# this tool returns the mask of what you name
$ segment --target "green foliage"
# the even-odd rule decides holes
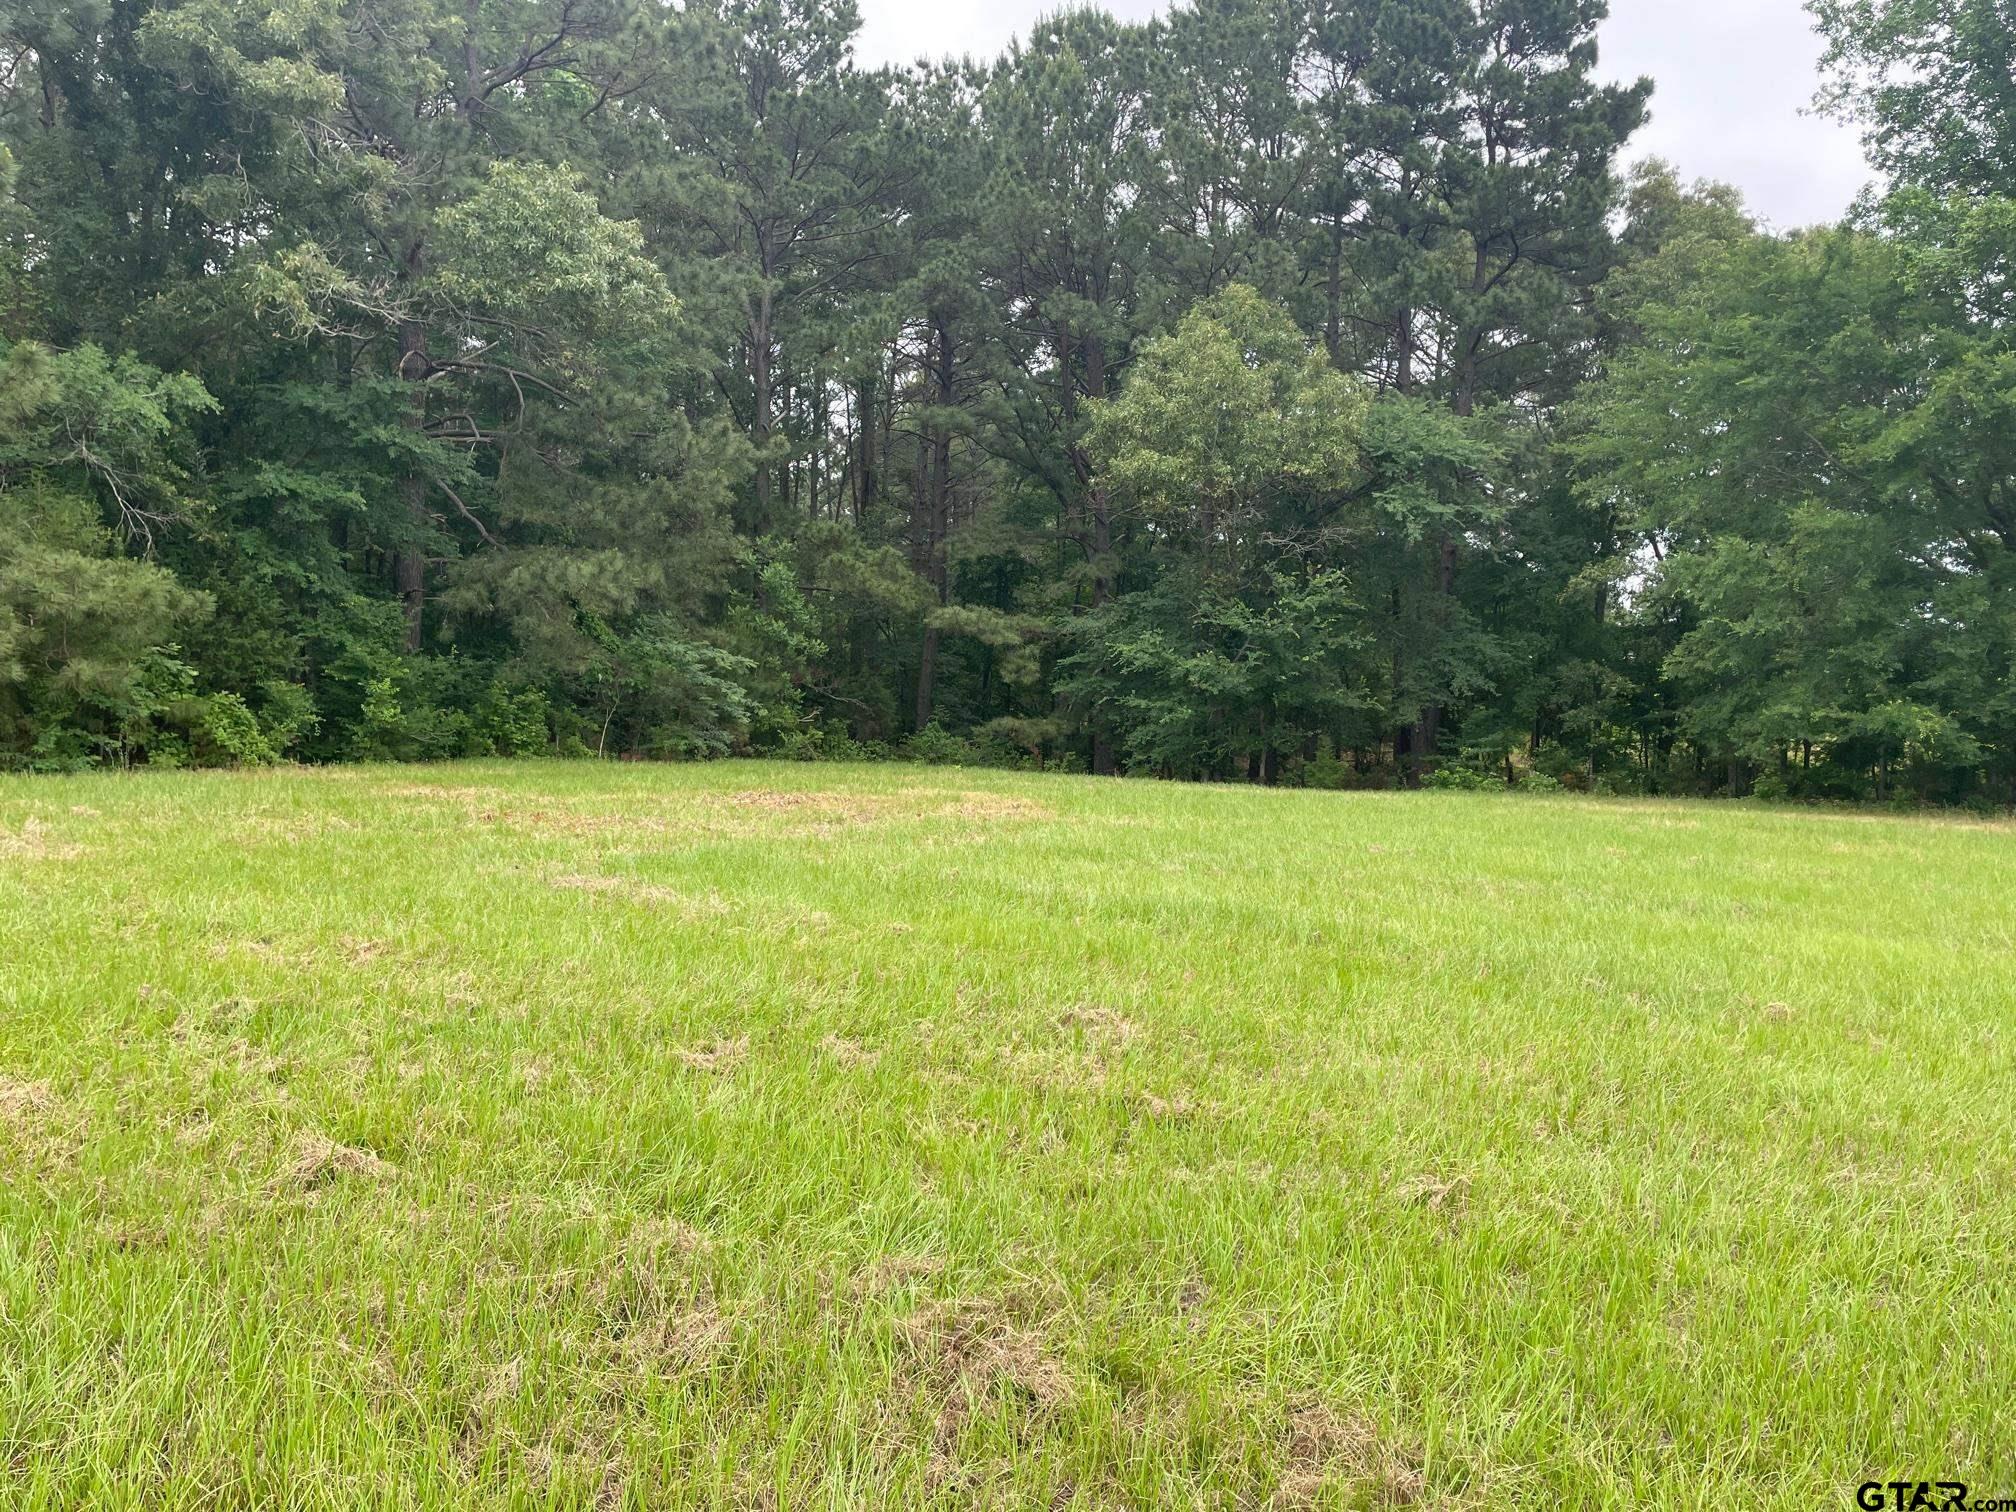
[[[0,762],[41,767],[559,753],[644,757],[883,752],[911,739],[964,760],[1312,783],[1419,782],[1442,766],[1525,767],[1573,786],[1962,801],[2016,793],[2016,304],[2011,45],[2000,0],[1817,0],[1840,109],[1857,115],[1888,181],[1851,230],[1764,235],[1730,191],[1616,163],[1646,109],[1646,85],[1602,80],[1594,0],[1213,1],[1140,24],[1076,10],[1040,21],[999,59],[869,72],[851,58],[856,9],[807,1],[319,0],[279,7],[192,0],[0,2]]]
[[[355,760],[392,760],[407,747],[405,718],[400,701],[398,679],[390,675],[374,678],[366,683],[364,697],[348,754]]]
[[[1360,478],[1360,445],[1367,405],[1363,388],[1311,349],[1289,318],[1249,287],[1237,284],[1190,309],[1172,335],[1145,344],[1124,397],[1096,406],[1088,443],[1107,486],[1146,519],[1207,550],[1216,538],[1258,530],[1290,513],[1299,523],[1325,517]]]
[[[1145,345],[1129,389],[1095,411],[1087,444],[1121,509],[1153,523],[1169,544],[1156,581],[1096,610],[1073,628],[1058,688],[1082,706],[1102,709],[1132,763],[1187,776],[1229,775],[1235,762],[1257,757],[1271,777],[1280,760],[1357,706],[1353,660],[1369,641],[1361,608],[1340,565],[1364,521],[1355,498],[1361,478],[1359,439],[1367,408],[1360,387],[1310,350],[1289,319],[1247,288],[1236,286],[1193,310],[1171,335]]]
[[[1062,661],[1058,686],[1067,698],[1105,709],[1131,759],[1142,767],[1188,777],[1230,777],[1251,759],[1271,774],[1281,759],[1358,707],[1351,665],[1367,644],[1359,605],[1340,574],[1316,573],[1298,580],[1272,579],[1257,605],[1175,574],[1156,589],[1139,591],[1083,619],[1073,633],[1074,652]]]
[[[1660,671],[1677,696],[1677,729],[1737,769],[1767,770],[1798,752],[1798,776],[1773,778],[1789,791],[1840,792],[1840,776],[1881,797],[1901,782],[1926,797],[1960,797],[1971,773],[1994,780],[2016,770],[2016,729],[2005,723],[1995,697],[2016,649],[2007,631],[2016,576],[2016,528],[2003,531],[2001,497],[2016,473],[1995,416],[2006,402],[2001,333],[1976,330],[1962,308],[1912,275],[1907,248],[1845,229],[1786,240],[1749,237],[1702,258],[1683,293],[1637,311],[1642,338],[1588,396],[1588,434],[1575,446],[1591,495],[1620,503],[1657,559],[1645,574],[1641,609],[1671,627]],[[1928,355],[1945,371],[1923,382]]]
[[[319,727],[321,721],[311,694],[299,685],[275,679],[268,679],[260,684],[261,706],[259,724],[277,756],[292,752]]]
[[[1041,768],[1067,732],[1065,722],[1054,717],[1045,718],[1002,716],[983,724],[974,734],[975,758],[986,765]]]
[[[553,744],[549,701],[544,691],[536,688],[522,688],[508,692],[497,685],[477,710],[476,727],[480,737],[491,753],[506,756],[533,755],[549,750]]]
[[[934,722],[907,740],[903,747],[903,754],[907,759],[929,765],[962,765],[971,762],[974,754],[969,742],[946,731]]]
[[[179,629],[210,611],[208,597],[185,588],[160,567],[111,555],[112,541],[88,501],[33,485],[8,491],[0,524],[0,763],[50,769],[100,760],[128,763],[164,737],[171,706],[188,688],[163,685],[162,668],[175,665],[172,641]]]
[[[1423,776],[1423,786],[1436,789],[1460,791],[1475,791],[1504,787],[1503,780],[1475,767],[1451,762],[1439,767]],[[1546,782],[1552,779],[1539,779]]]
[[[280,751],[243,699],[233,693],[216,693],[201,698],[183,717],[191,731],[198,764],[230,766],[267,765],[279,760]]]

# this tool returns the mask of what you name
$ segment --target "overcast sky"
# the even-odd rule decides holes
[[[1852,130],[1803,113],[1817,84],[1819,45],[1799,0],[1612,0],[1612,14],[1603,31],[1603,72],[1618,79],[1650,74],[1657,84],[1650,123],[1637,137],[1634,152],[1668,158],[1687,176],[1722,179],[1741,188],[1755,211],[1781,228],[1835,219],[1869,177]],[[1061,8],[1056,0],[859,0],[865,23],[858,55],[870,64],[969,52],[989,58],[1039,16]],[[1106,8],[1121,16],[1140,19],[1163,7],[1154,0],[1109,0]]]

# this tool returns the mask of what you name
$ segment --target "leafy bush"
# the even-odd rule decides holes
[[[177,711],[189,732],[189,742],[197,765],[246,766],[269,765],[279,760],[280,751],[243,698],[228,692],[208,695],[185,703]]]
[[[964,739],[950,734],[934,721],[922,731],[910,737],[902,747],[906,759],[930,765],[972,764],[976,756],[972,745]]]
[[[895,760],[895,752],[883,741],[855,741],[840,726],[809,723],[785,731],[774,739],[766,753],[782,759],[812,762],[880,762]]]
[[[1475,791],[1503,786],[1502,777],[1481,771],[1476,768],[1459,764],[1450,764],[1439,767],[1424,776],[1423,787],[1440,790]]]
[[[354,760],[393,760],[399,758],[404,726],[397,676],[392,674],[373,678],[365,686],[365,694],[352,740],[349,754]]]
[[[1046,765],[1045,750],[1063,737],[1063,723],[1053,718],[1038,719],[1004,716],[990,721],[974,732],[973,741],[975,758],[980,764],[1015,769],[1041,768]]]
[[[260,722],[278,758],[294,750],[299,743],[319,727],[320,718],[312,695],[300,685],[276,679],[261,682],[259,690],[263,707]]]
[[[494,754],[509,756],[542,753],[552,747],[549,700],[543,690],[527,688],[507,693],[494,684],[475,716],[475,731],[482,743]]]
[[[1351,785],[1353,774],[1350,765],[1327,753],[1323,753],[1305,763],[1301,770],[1303,784],[1309,788],[1328,791],[1344,790]]]

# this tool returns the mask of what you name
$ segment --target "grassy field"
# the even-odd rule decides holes
[[[548,764],[0,781],[0,1504],[8,1508],[1660,1506],[1846,1506],[1863,1479],[1951,1479],[2016,1492],[2016,828],[1736,807],[1457,795],[1325,795],[904,768]]]

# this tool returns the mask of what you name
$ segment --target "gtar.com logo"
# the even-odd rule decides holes
[[[1976,1510],[1968,1500],[1968,1485],[1954,1481],[1900,1481],[1866,1482],[1857,1489],[1857,1506],[1867,1512],[1991,1512],[1998,1512],[2005,1504],[1999,1501],[1984,1503]]]

